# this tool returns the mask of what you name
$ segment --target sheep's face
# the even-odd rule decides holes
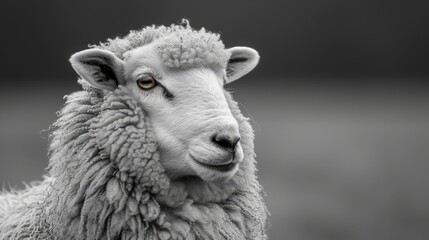
[[[242,47],[227,49],[232,57],[225,68],[198,67],[194,68],[171,68],[164,65],[156,49],[157,44],[151,44],[131,50],[126,53],[123,61],[108,51],[97,49],[85,50],[72,56],[71,63],[80,76],[96,87],[106,90],[113,90],[119,85],[124,85],[140,103],[150,121],[157,140],[161,162],[170,178],[175,179],[188,176],[198,176],[206,181],[225,181],[231,178],[237,171],[240,163],[243,159],[243,150],[240,143],[239,127],[230,110],[224,94],[223,84],[237,79],[249,72],[255,67],[259,59],[257,52],[253,49]]]

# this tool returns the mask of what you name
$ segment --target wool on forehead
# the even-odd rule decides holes
[[[121,59],[124,59],[124,54],[128,51],[151,43],[155,43],[157,47],[157,51],[165,65],[171,68],[181,68],[202,67],[221,68],[225,67],[230,56],[230,52],[226,51],[223,43],[220,39],[220,35],[209,31],[203,28],[199,30],[194,29],[190,26],[188,21],[184,20],[182,25],[158,26],[152,25],[139,30],[132,30],[129,34],[124,37],[117,37],[113,39],[109,39],[105,42],[91,47],[108,50],[112,52]]]

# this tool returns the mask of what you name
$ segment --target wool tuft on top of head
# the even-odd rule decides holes
[[[157,50],[166,66],[173,68],[209,67],[214,68],[225,67],[231,54],[231,53],[225,50],[225,47],[218,34],[210,32],[203,28],[196,30],[191,27],[188,20],[183,19],[181,25],[159,26],[153,25],[138,31],[132,30],[125,38],[119,38],[109,39],[104,43],[100,43],[99,46],[93,45],[93,47],[103,49],[110,51],[120,58],[125,59],[128,51],[151,43],[157,39]]]

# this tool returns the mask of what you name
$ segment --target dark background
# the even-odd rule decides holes
[[[269,235],[272,239],[395,239],[429,239],[429,110],[428,80],[429,36],[429,2],[412,0],[404,1],[356,1],[311,0],[267,1],[248,0],[188,1],[17,1],[3,0],[0,9],[0,82],[0,182],[4,187],[15,186],[22,187],[21,183],[40,179],[47,164],[47,134],[43,133],[56,118],[55,112],[63,105],[63,96],[79,89],[76,75],[67,61],[70,55],[108,38],[126,35],[128,31],[148,25],[178,23],[182,17],[188,18],[192,26],[220,33],[227,47],[242,45],[256,48],[261,56],[261,63],[251,74],[229,86],[245,114],[253,119],[252,123],[256,131],[256,149],[259,171],[259,178],[267,193],[266,200],[272,214]]]

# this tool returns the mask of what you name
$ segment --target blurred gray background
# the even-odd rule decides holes
[[[204,27],[221,34],[226,47],[244,45],[257,49],[261,56],[260,65],[248,76],[228,86],[246,115],[251,117],[256,131],[256,149],[259,171],[259,178],[267,193],[266,200],[272,214],[269,235],[271,239],[311,240],[316,239],[342,240],[355,239],[429,239],[429,86],[428,82],[429,70],[429,2],[412,0],[404,1],[372,1],[298,0],[276,1],[240,0],[197,1],[19,1],[3,0],[0,12],[1,37],[0,78],[0,182],[3,187],[15,186],[22,187],[22,183],[41,179],[47,164],[47,134],[43,133],[56,118],[55,112],[63,105],[63,96],[79,89],[76,76],[68,62],[69,55],[108,38],[127,34],[130,29],[139,29],[145,25],[178,23],[182,17],[188,18],[194,28]]]

